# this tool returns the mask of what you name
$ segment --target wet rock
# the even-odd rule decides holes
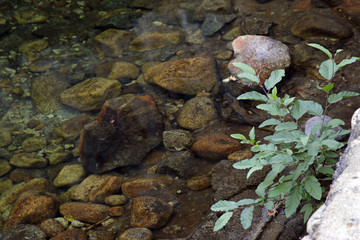
[[[331,17],[319,15],[320,14],[305,14],[301,16],[297,17],[291,29],[292,34],[298,37],[305,39],[310,39],[314,37],[318,37],[336,39],[345,39],[351,37],[353,34],[351,28],[340,20],[333,16]]]
[[[38,240],[45,240],[47,239],[45,233],[38,227],[34,225],[26,224],[22,224],[9,228],[6,230],[1,234],[2,238],[0,239],[5,240],[21,240],[25,239]]]
[[[116,240],[151,240],[153,239],[153,235],[151,231],[149,229],[145,228],[130,228],[122,233]]]
[[[227,159],[231,160],[238,161],[246,159],[248,159],[252,158],[253,154],[250,150],[242,150],[234,152],[229,155],[228,155]]]
[[[47,60],[37,60],[39,61],[32,62],[29,66],[28,70],[32,72],[38,73],[42,72],[46,72],[46,71],[50,70],[53,65],[51,61]]]
[[[4,178],[0,178],[0,195],[7,191],[9,189],[13,186],[13,183],[11,179],[3,177]]]
[[[205,38],[200,29],[197,30],[187,36],[186,37],[186,42],[192,44],[203,44],[203,43],[205,39]]]
[[[228,41],[234,40],[237,37],[241,35],[243,35],[240,26],[237,26],[230,29],[230,30],[223,35],[222,34],[222,39]]]
[[[87,235],[89,240],[91,239],[98,240],[115,240],[116,234],[113,233],[113,232],[106,230],[89,230],[91,231],[87,231]]]
[[[4,128],[0,127],[0,147],[5,147],[11,144],[12,140],[12,136],[11,131],[10,131],[6,128]]]
[[[51,73],[46,73],[41,75],[33,80],[31,87],[31,98],[34,105],[41,113],[46,114],[51,113],[60,107],[59,99],[60,93],[66,89],[68,85],[66,79],[64,75],[58,72],[53,72]]]
[[[157,167],[156,172],[160,174],[175,174],[175,175],[187,178],[194,174],[195,174],[196,169],[195,167],[195,163],[193,155],[188,151],[181,151],[177,152],[170,152],[170,154],[163,158],[157,165]]]
[[[238,193],[242,190],[250,186],[255,186],[259,184],[265,177],[267,173],[270,169],[269,167],[265,167],[261,170],[254,173],[248,178],[247,177],[248,169],[241,170],[235,169],[232,165],[236,162],[227,160],[221,160],[213,169],[213,173],[211,179],[211,184],[215,192],[214,198],[216,202],[217,201],[230,198]]]
[[[233,138],[226,134],[220,133],[211,133],[199,139],[193,144],[191,148],[194,153],[200,157],[211,160],[219,160],[227,158],[227,156],[236,151],[238,151],[241,149],[241,145],[239,141]]]
[[[201,29],[202,33],[206,36],[211,36],[221,29],[225,24],[230,22],[236,18],[236,14],[226,14],[228,15],[223,14],[210,13],[206,14],[204,21],[201,27]]]
[[[99,53],[100,56],[117,57],[122,54],[122,52],[126,49],[128,49],[131,40],[132,40],[134,33],[128,31],[113,29],[109,29],[105,31],[96,36],[93,41],[94,46],[95,50]]]
[[[95,223],[100,221],[107,217],[110,207],[106,206],[106,205],[90,203],[76,202],[68,202],[63,204],[62,204],[59,209],[61,214],[64,216],[72,216],[73,218],[82,222],[89,223]]]
[[[34,153],[18,153],[20,154],[15,154],[10,160],[10,164],[17,167],[28,168],[39,168],[46,167],[48,164],[48,160]]]
[[[106,13],[100,20],[96,22],[96,26],[98,27],[109,28],[126,29],[131,27],[130,17],[130,13],[129,11],[128,15],[124,9],[118,9],[112,10],[115,8],[111,8],[112,11]]]
[[[164,124],[162,118],[150,96],[137,96],[129,94],[113,99],[107,101],[103,107],[97,121],[91,124],[85,126],[81,136],[80,148],[81,156],[84,166],[89,172],[96,173],[101,173],[123,166],[140,164],[148,152],[158,145],[161,141],[161,135],[164,128]]]
[[[194,95],[201,92],[205,91],[207,92],[211,90],[217,82],[216,68],[213,59],[206,57],[194,57],[192,58],[185,58],[177,60],[171,60],[154,66],[147,69],[144,74],[145,80],[149,83],[157,85],[167,90],[182,94]]]
[[[145,32],[142,33],[131,42],[129,49],[133,51],[137,51],[141,52],[146,51],[158,49],[170,45],[176,45],[182,42],[184,38],[184,34],[179,30],[165,29],[155,29],[157,30],[152,30]]]
[[[153,192],[157,192],[161,191],[165,187],[170,185],[173,181],[174,180],[170,177],[166,176],[154,176],[156,177],[146,178],[142,178],[130,180],[122,184],[122,186],[121,186],[123,194],[129,197],[133,197],[146,194],[149,195],[149,193]]]
[[[18,200],[15,207],[6,223],[4,227],[6,229],[12,226],[20,224],[39,224],[44,220],[50,218],[55,217],[58,209],[57,202],[54,198],[49,195],[32,192],[28,191],[21,195]],[[39,211],[40,208],[43,211]]]
[[[108,175],[90,175],[85,179],[78,185],[74,186],[71,190],[71,199],[79,201],[88,202],[100,203],[104,202],[105,198],[115,193],[119,192],[123,180],[120,177]]]
[[[271,72],[277,69],[285,69],[290,65],[291,61],[289,49],[286,45],[276,40],[263,36],[249,35],[245,35],[236,38],[232,43],[232,46],[234,51],[235,59],[230,62],[228,67],[232,75],[236,76],[242,72],[241,70],[232,64],[236,62],[241,62],[250,65],[257,72],[261,71],[259,76],[262,83],[270,76]]]
[[[5,192],[0,196],[0,211],[2,211],[6,205],[12,204],[12,203],[16,201],[19,196],[23,193],[29,190],[34,190],[43,191],[47,188],[49,184],[48,182],[49,181],[44,178],[37,178],[26,182],[22,182],[14,185]]]
[[[20,45],[18,51],[19,49],[19,52],[27,53],[36,51],[40,51],[48,47],[49,44],[47,40],[45,39],[38,39],[34,40],[28,41]]]
[[[132,79],[136,79],[140,73],[140,71],[138,67],[135,64],[126,62],[115,62],[112,66],[111,70],[108,76],[106,77],[109,79]]]
[[[83,113],[76,116],[61,123],[55,129],[54,127],[53,133],[55,136],[59,136],[65,139],[69,140],[73,140],[77,138],[79,136],[81,131],[86,123],[90,121],[90,115],[85,113]]]
[[[211,122],[218,120],[218,116],[216,108],[214,102],[210,98],[206,97],[195,97],[195,98],[188,100],[180,110],[177,118],[177,122],[179,126],[185,129],[192,130],[196,130],[204,127]]]
[[[51,240],[65,240],[63,239],[70,240],[87,240],[88,238],[85,232],[82,230],[78,228],[74,228],[70,229],[66,229],[68,230],[62,232],[58,234],[54,237],[51,238]]]
[[[181,151],[186,149],[189,148],[192,143],[193,139],[191,134],[189,131],[178,129],[174,130],[166,131],[163,132],[163,143],[166,150],[171,151]]]
[[[42,177],[47,175],[46,170],[46,168],[37,169],[31,168],[16,168],[10,173],[9,178],[15,183],[20,183],[18,182],[28,181],[31,179]]]
[[[163,227],[169,220],[173,212],[173,207],[159,198],[148,196],[141,196],[133,199],[132,205],[131,216],[131,226],[136,227],[153,229]]]
[[[37,9],[33,8],[30,8],[26,9],[20,9],[15,12],[14,17],[17,22],[17,23],[22,24],[41,23],[45,22],[49,17],[49,15],[47,12]]]
[[[223,51],[219,52],[218,54],[216,54],[215,58],[219,60],[229,60],[232,56],[232,52],[230,51]]]
[[[0,177],[8,173],[11,169],[12,168],[8,161],[3,159],[0,159]]]
[[[124,207],[122,206],[114,206],[116,207],[111,207],[109,210],[109,215],[113,217],[118,217],[124,215]]]
[[[59,152],[48,154],[47,157],[48,160],[50,165],[54,166],[66,161],[68,159],[72,156],[72,153],[68,151],[61,151],[63,152]]]
[[[72,165],[67,165],[63,167],[61,171],[59,173],[54,180],[54,186],[57,187],[61,187],[73,185],[81,180],[85,177],[85,172],[81,164],[70,164]]]
[[[107,196],[104,200],[104,201],[107,205],[114,206],[124,205],[128,200],[126,196],[124,195],[111,195]]]
[[[54,218],[51,218],[44,220],[40,225],[41,230],[46,234],[46,236],[50,238],[55,236],[61,232],[65,231],[65,229],[61,223],[55,219]]]
[[[47,145],[47,142],[45,138],[43,137],[30,137],[26,139],[25,139],[22,144],[22,148],[24,152],[35,152],[40,150]]]
[[[66,105],[77,109],[81,111],[89,111],[96,110],[100,109],[106,100],[116,97],[120,95],[121,88],[121,84],[116,80],[111,80],[104,78],[98,77],[94,77],[83,81],[68,89],[62,92],[60,96],[61,102]]]
[[[201,3],[200,7],[205,10],[208,11],[228,10],[230,10],[232,6],[231,0],[203,0]]]
[[[207,176],[197,176],[187,180],[187,187],[192,190],[195,191],[199,191],[208,188],[211,184],[211,178]]]
[[[131,8],[139,8],[152,9],[157,6],[158,6],[158,1],[156,0],[126,0],[126,1]]]

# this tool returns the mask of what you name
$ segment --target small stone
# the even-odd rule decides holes
[[[81,164],[73,164],[71,165],[67,165],[62,168],[64,169],[62,169],[54,180],[54,186],[57,187],[61,187],[73,185],[81,180],[85,177],[85,173],[84,169]]]
[[[7,191],[9,189],[13,186],[13,183],[11,179],[7,178],[0,178],[0,195]]]
[[[45,138],[43,137],[30,137],[26,139],[25,139],[22,144],[22,148],[24,151],[25,152],[35,152],[40,150],[47,145],[47,142]]]
[[[187,187],[192,190],[195,191],[199,191],[205,189],[209,187],[211,183],[211,181],[210,177],[206,176],[197,176],[187,180]]]
[[[12,140],[12,136],[11,132],[6,129],[0,127],[0,147],[5,147],[11,144]]]
[[[216,59],[221,60],[229,60],[232,56],[232,52],[230,51],[223,51],[219,53],[215,56]]]
[[[133,37],[134,33],[132,32],[121,30],[113,29],[109,29],[105,31],[96,36],[93,41],[94,47],[95,49],[100,55],[112,57],[118,57],[126,48],[127,50],[130,43],[130,42]]]
[[[151,231],[149,229],[145,228],[130,228],[123,232],[116,240],[151,240],[153,239],[153,235]]]
[[[239,160],[249,159],[253,157],[253,153],[249,150],[239,150],[241,151],[237,151],[230,154],[227,158],[228,160],[241,161]]]
[[[82,230],[78,228],[74,228],[70,229],[66,229],[68,230],[62,232],[58,234],[54,237],[51,238],[51,240],[84,240],[88,240],[88,238],[85,232]]]
[[[45,220],[40,224],[40,227],[42,230],[46,235],[46,236],[50,238],[55,236],[61,232],[65,231],[65,229],[61,223],[55,219],[54,218],[50,218]]]
[[[140,71],[138,67],[135,64],[126,62],[115,62],[112,66],[111,70],[108,76],[106,77],[109,79],[136,79],[140,73]]]
[[[46,167],[48,164],[48,160],[36,154],[32,153],[18,153],[20,154],[15,154],[10,160],[10,164],[17,167],[28,168],[39,168]]]
[[[126,196],[124,195],[109,195],[111,196],[107,196],[104,201],[107,205],[114,206],[124,205],[128,200]]]
[[[73,220],[71,223],[71,226],[77,228],[81,228],[85,226],[85,223],[82,222],[77,220]]]
[[[194,161],[194,157],[192,153],[188,150],[184,150],[185,151],[172,152],[168,152],[170,153],[163,157],[161,161],[157,164],[156,173],[161,174],[175,174],[178,176],[182,177],[187,178],[194,174],[197,168],[196,167],[196,161]]]
[[[44,22],[49,18],[49,14],[47,12],[34,8],[29,8],[27,9],[17,10],[15,13],[14,17],[19,24],[23,24],[40,23]]]
[[[2,240],[23,240],[27,239],[36,240],[46,240],[47,238],[45,234],[38,226],[29,224],[20,224],[15,226],[14,226],[2,232],[1,237]]]
[[[203,43],[205,39],[205,38],[202,33],[200,29],[199,29],[194,32],[189,34],[186,38],[186,42],[192,44],[203,44]]]
[[[109,215],[114,217],[118,217],[123,215],[124,213],[124,207],[120,206],[115,206],[117,207],[113,207],[109,209]]]
[[[19,52],[27,53],[35,51],[40,51],[48,47],[49,44],[47,40],[45,39],[36,39],[38,40],[34,40],[26,42],[20,45],[19,49]]]
[[[237,37],[241,35],[243,35],[242,32],[241,28],[238,26],[235,27],[231,29],[222,36],[222,39],[227,41],[231,41],[235,39]]]
[[[149,196],[141,196],[133,199],[131,214],[131,226],[136,227],[140,227],[152,229],[163,227],[169,220],[173,212],[173,207],[169,205],[169,204],[158,198]]]
[[[211,36],[222,28],[225,24],[230,22],[237,17],[236,16],[235,14],[227,14],[209,13],[207,14],[206,15],[204,21],[201,27],[201,29],[202,33],[206,36]]]
[[[32,62],[29,66],[29,71],[37,73],[41,72],[45,72],[51,68],[53,66],[51,61],[47,60],[40,60],[38,61]]]
[[[193,140],[190,132],[185,130],[178,129],[176,130],[164,131],[163,134],[163,143],[166,150],[171,151],[181,151],[186,149],[191,146]]]
[[[100,221],[104,219],[108,216],[108,212],[110,208],[108,206],[100,204],[89,203],[75,202],[68,202],[63,204],[62,204],[59,209],[60,213],[64,216],[72,216],[73,218],[82,222],[89,223],[95,223]]]
[[[7,160],[0,159],[0,177],[6,174],[10,171],[12,167],[11,166]],[[1,186],[1,182],[0,184]]]
[[[52,131],[55,136],[59,136],[65,139],[69,140],[73,140],[77,138],[80,134],[80,133],[84,126],[90,119],[90,115],[85,113],[83,113],[76,116],[61,123]]]
[[[60,151],[62,152],[58,152],[47,154],[47,157],[46,157],[48,160],[50,165],[54,166],[66,161],[66,160],[70,158],[72,154],[68,151]]]
[[[173,180],[171,177],[165,176],[157,176],[159,177],[147,178],[141,178],[128,181],[122,184],[122,190],[123,194],[129,197],[133,197],[153,191],[161,191],[166,185],[170,185],[171,184]]]

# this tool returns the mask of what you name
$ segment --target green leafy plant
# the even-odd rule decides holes
[[[323,87],[317,86],[317,88],[326,93],[327,100],[324,108],[319,104],[313,101],[299,100],[286,94],[282,97],[278,96],[276,84],[280,82],[286,71],[281,69],[273,71],[268,79],[262,84],[254,69],[243,63],[233,63],[243,71],[237,77],[250,83],[258,84],[265,94],[254,91],[247,92],[238,96],[237,100],[255,100],[263,102],[256,107],[265,111],[273,117],[264,121],[258,128],[274,126],[274,134],[265,137],[266,143],[256,142],[255,127],[250,130],[248,138],[241,134],[232,134],[231,137],[241,140],[241,143],[253,145],[250,150],[256,154],[250,159],[245,159],[232,165],[237,169],[249,169],[246,177],[259,170],[270,164],[271,169],[265,178],[256,188],[257,199],[243,199],[239,201],[232,201],[222,200],[212,205],[211,210],[217,212],[224,212],[215,224],[214,231],[217,231],[225,226],[232,216],[235,209],[242,208],[241,223],[244,229],[250,228],[253,217],[254,206],[264,206],[270,211],[281,205],[285,205],[285,213],[288,218],[297,210],[302,200],[304,204],[300,211],[304,213],[304,223],[319,205],[325,188],[321,185],[322,180],[331,180],[338,155],[337,151],[346,144],[338,141],[338,137],[348,134],[350,130],[344,130],[337,128],[345,123],[339,119],[325,120],[326,113],[330,105],[348,97],[358,96],[359,93],[347,91],[331,94],[334,85],[332,81],[335,74],[339,69],[360,59],[356,57],[344,59],[337,65],[335,56],[343,50],[337,50],[334,56],[325,48],[318,44],[307,44],[323,52],[330,58],[320,64],[319,73],[327,80],[327,85]],[[305,134],[301,126],[300,120],[305,114],[317,116],[319,120],[311,129],[310,134]]]

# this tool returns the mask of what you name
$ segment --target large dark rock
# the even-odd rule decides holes
[[[161,116],[154,102],[150,96],[123,95],[123,96],[109,100],[103,106],[97,121],[85,126],[81,135],[80,145],[81,159],[86,170],[93,173],[101,173],[123,166],[140,164],[143,159],[149,151],[158,145],[162,140],[162,133],[164,129],[164,124]]]

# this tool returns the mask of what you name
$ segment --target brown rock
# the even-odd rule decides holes
[[[121,187],[122,181],[119,177],[115,176],[105,175],[90,175],[78,185],[73,187],[71,190],[71,198],[78,201],[100,203],[104,202],[105,198],[115,193],[119,192]]]
[[[39,60],[30,64],[28,69],[32,72],[44,72],[48,70],[52,67],[52,62],[48,60]]]
[[[63,167],[59,173],[56,177],[53,182],[55,187],[60,187],[69,186],[74,184],[82,180],[85,176],[85,171],[81,164],[71,164]]]
[[[74,202],[69,202],[62,204],[59,209],[61,214],[64,216],[71,216],[76,220],[83,222],[90,223],[94,223],[98,222],[102,220],[108,216],[110,207],[106,206],[106,205],[90,203]]]
[[[131,42],[130,47],[129,49],[133,51],[140,51],[140,52],[162,48],[168,45],[174,45],[178,44],[182,42],[184,38],[184,34],[180,30],[162,29],[158,29],[149,31],[142,33]]]
[[[124,195],[109,195],[111,196],[107,196],[104,201],[107,205],[113,206],[124,205],[127,201],[128,200],[126,196]]]
[[[55,219],[53,218],[51,218],[44,221],[40,224],[40,227],[42,230],[46,235],[46,236],[50,238],[55,236],[59,234],[61,232],[65,231],[65,229],[61,223]]]
[[[45,138],[43,137],[30,137],[26,139],[25,139],[22,144],[22,149],[26,152],[35,152],[40,150],[47,145],[47,142]]]
[[[20,45],[19,50],[18,48],[19,52],[21,52],[28,53],[34,51],[40,51],[48,47],[49,44],[47,40],[45,39],[36,39],[38,40],[34,40],[28,41]]]
[[[156,65],[147,69],[144,75],[146,81],[152,84],[155,84],[167,90],[182,94],[194,95],[203,91],[210,91],[217,82],[217,77],[215,63],[212,58],[206,57],[194,57],[192,58],[187,58],[169,61]]]
[[[151,229],[163,227],[167,223],[171,216],[173,212],[173,207],[159,198],[148,196],[141,196],[133,199],[131,214],[131,225],[134,227],[142,227]]]
[[[129,197],[133,197],[148,193],[152,191],[161,191],[161,189],[167,185],[171,184],[174,180],[170,177],[166,176],[156,176],[158,177],[148,178],[142,178],[131,180],[122,184],[122,190],[123,194]]]
[[[231,138],[229,135],[220,133],[211,133],[201,138],[195,142],[192,146],[192,151],[196,153],[199,157],[212,160],[220,160],[225,158],[232,153],[241,149],[241,145],[238,140]]]
[[[46,21],[49,17],[49,15],[47,12],[34,8],[28,8],[26,9],[16,10],[14,17],[19,24],[20,24],[41,23]]]
[[[72,140],[78,137],[85,124],[90,121],[90,115],[85,113],[83,113],[63,122],[52,131],[55,136],[59,136],[65,139]]]
[[[195,97],[195,98],[188,100],[180,110],[177,118],[177,122],[180,127],[190,130],[195,130],[204,127],[209,123],[218,119],[218,114],[214,102],[210,98],[206,97]]]
[[[10,164],[18,167],[27,168],[41,168],[47,166],[48,162],[47,159],[44,158],[34,153],[18,153],[20,154],[15,154],[10,160]]]
[[[112,79],[136,79],[140,73],[140,71],[138,67],[135,64],[126,62],[115,62],[112,66],[111,70],[107,78]]]
[[[122,233],[116,240],[151,240],[153,239],[153,235],[151,231],[149,229],[145,228],[130,228]]]
[[[94,47],[99,54],[105,56],[113,57],[117,57],[126,49],[128,49],[128,46],[134,34],[134,33],[127,31],[120,30],[114,29],[109,29],[105,31],[96,36],[93,41]]]
[[[19,199],[15,207],[5,225],[4,228],[5,229],[15,225],[22,224],[37,224],[42,222],[43,220],[54,217],[56,216],[57,208],[57,203],[55,199],[49,195],[31,192],[25,192]]]
[[[73,107],[81,111],[90,111],[100,109],[106,100],[116,97],[120,95],[121,88],[121,84],[116,80],[111,80],[104,78],[97,77],[93,77],[83,81],[68,89],[62,92],[60,96],[61,102],[66,105]]]
[[[12,168],[8,161],[1,159],[0,160],[0,177],[8,173],[11,169]]]
[[[88,240],[88,238],[86,234],[83,230],[76,228],[72,228],[74,229],[67,229],[67,230],[62,232],[58,234],[54,237],[50,238],[50,240]]]
[[[227,158],[230,160],[240,161],[241,160],[248,159],[252,158],[253,154],[250,150],[239,150],[241,151],[237,151],[230,154]]]
[[[206,176],[197,176],[187,180],[187,187],[192,190],[195,191],[199,191],[205,189],[209,187],[211,183],[211,181],[210,177]]]
[[[122,206],[118,206],[114,207],[111,207],[109,210],[109,215],[114,217],[118,217],[123,215],[124,213],[124,207]]]
[[[163,134],[163,143],[166,150],[171,151],[181,151],[186,149],[192,145],[193,139],[191,133],[187,131],[180,129],[174,129],[176,130],[164,131]]]

